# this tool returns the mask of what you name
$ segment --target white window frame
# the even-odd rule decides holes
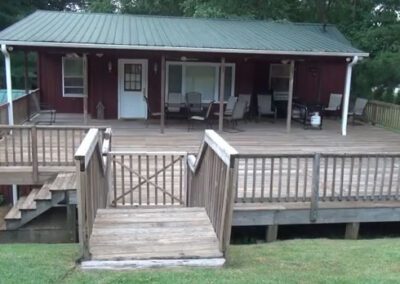
[[[269,86],[271,89],[272,85],[272,79],[274,78],[287,79],[288,81],[288,90],[289,90],[290,74],[290,64],[276,63],[272,63],[274,64],[270,64],[269,77]],[[278,101],[287,101],[288,99],[289,91],[277,91],[274,90],[274,99]],[[273,71],[274,67],[278,67],[279,66],[284,66],[289,67],[288,73],[285,75],[280,75],[280,76],[273,74]]]
[[[166,61],[166,82],[165,87],[166,101],[168,100],[169,80],[169,65],[178,65],[182,66],[182,78],[181,82],[182,102],[185,98],[185,94],[187,93],[186,88],[185,75],[186,77],[186,66],[199,66],[216,67],[215,77],[214,96],[214,102],[219,102],[219,90],[220,72],[221,62],[198,62]],[[235,63],[225,63],[225,68],[231,66],[232,70],[231,93],[230,96],[235,96],[235,75],[236,77]],[[211,100],[202,100],[202,103],[209,103]]]
[[[87,96],[87,60],[85,56],[81,57],[75,57],[63,56],[62,59],[62,91],[63,97],[72,98],[83,98]],[[68,59],[81,59],[83,62],[83,93],[81,94],[65,94],[65,77],[64,70],[65,60]]]

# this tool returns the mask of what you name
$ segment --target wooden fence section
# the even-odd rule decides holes
[[[108,160],[108,152],[111,148],[111,130],[106,130],[104,137],[107,141],[103,141],[103,134],[97,129],[90,129],[77,150],[75,155],[76,165],[76,171],[78,174],[78,191],[77,195],[78,201],[78,209],[79,237],[84,259],[89,259],[89,241],[98,208],[106,208],[108,204],[110,164]]]
[[[212,130],[206,130],[204,140],[197,159],[193,156],[189,157],[188,161],[190,169],[189,176],[188,199],[188,206],[193,207],[205,207],[207,213],[210,219],[218,238],[220,250],[225,253],[229,244],[231,228],[234,194],[236,180],[237,168],[234,157],[238,152],[228,144],[225,140]]]
[[[368,102],[365,111],[365,116],[367,120],[373,124],[377,124],[386,127],[394,129],[400,129],[400,105],[399,105],[378,101],[373,100]]]
[[[39,89],[29,91],[28,95],[23,96],[13,101],[14,124],[21,124],[27,121],[35,114],[39,111],[36,101],[37,102],[39,101],[40,91]],[[4,124],[4,125],[8,124],[8,103],[4,103],[6,104],[0,105],[0,124]]]
[[[236,203],[253,202],[304,202],[316,199],[320,201],[399,200],[400,178],[400,154],[396,153],[342,154],[326,154],[322,153],[311,155],[280,154],[268,155],[239,155],[236,159],[239,166],[236,196]]]
[[[111,204],[114,206],[125,206],[184,205],[186,197],[186,183],[187,179],[186,166],[187,152],[111,152],[108,154],[112,167],[112,185]]]

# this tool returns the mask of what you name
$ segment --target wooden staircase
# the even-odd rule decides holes
[[[208,216],[204,208],[194,207],[190,208],[184,207],[161,207],[157,208],[118,209],[112,208],[98,210],[89,243],[89,248],[91,260],[82,262],[82,269],[122,269],[167,266],[182,266],[180,265],[214,267],[223,265],[225,261],[224,256],[219,247],[219,241]]]
[[[11,230],[17,229],[26,224],[32,220],[50,209],[66,199],[67,194],[66,193],[70,191],[76,191],[77,188],[76,173],[59,173],[54,179],[46,183],[40,188],[35,188],[26,196],[20,197],[15,205],[11,209],[5,217],[6,229]]]

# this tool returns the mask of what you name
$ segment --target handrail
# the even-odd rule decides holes
[[[98,208],[106,208],[108,204],[109,182],[109,167],[108,154],[103,152],[111,149],[111,129],[108,129],[102,134],[99,129],[91,128],[88,132],[76,152],[75,157],[76,170],[78,178],[78,189],[77,194],[79,233],[79,238],[81,246],[83,258],[88,260],[89,256],[89,241]],[[107,148],[104,147],[103,139],[109,140]]]
[[[197,158],[192,155],[188,156],[189,175],[187,204],[191,207],[204,207],[210,219],[219,241],[219,247],[222,252],[226,254],[230,239],[234,199],[236,186],[237,174],[237,165],[235,162],[235,156],[239,153],[213,130],[206,130],[204,138],[199,150]]]

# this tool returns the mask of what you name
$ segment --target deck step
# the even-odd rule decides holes
[[[33,188],[26,198],[24,202],[19,209],[22,210],[35,210],[36,208],[36,202],[35,200],[36,196],[40,190],[35,188],[34,190]]]
[[[55,179],[49,186],[50,191],[65,191],[76,190],[77,188],[77,177],[76,173],[59,173],[56,177]]]
[[[4,219],[7,220],[16,220],[21,219],[21,213],[20,208],[25,201],[27,197],[25,196],[23,196],[19,198],[17,202],[10,210],[7,214]]]
[[[142,261],[147,260],[144,265],[164,265],[153,261],[162,259],[167,261],[163,264],[179,265],[187,262],[178,260],[207,259],[223,259],[223,255],[219,248],[219,243],[209,218],[204,208],[195,208],[175,207],[173,208],[107,209],[99,209],[95,221],[92,234],[89,243],[89,250],[92,256],[92,261],[110,261],[105,266],[111,263],[115,266],[119,266],[112,261],[129,261],[121,266],[142,266],[135,261]]]
[[[45,183],[41,188],[37,194],[35,198],[35,200],[51,200],[52,196],[49,186],[49,183]]]

